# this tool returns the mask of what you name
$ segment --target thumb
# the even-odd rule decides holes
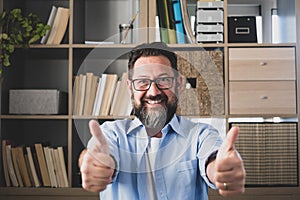
[[[230,152],[235,149],[234,147],[234,143],[235,143],[238,137],[239,133],[239,128],[237,127],[232,127],[228,133],[227,133],[226,137],[221,146],[219,150],[217,155],[217,159],[220,159],[225,158],[226,155]]]
[[[91,120],[89,123],[89,128],[92,135],[94,139],[90,141],[93,141],[89,143],[87,148],[91,150],[95,151],[109,155],[109,147],[105,137],[102,132],[98,122],[95,120]]]

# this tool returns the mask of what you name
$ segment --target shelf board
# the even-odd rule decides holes
[[[299,197],[300,193],[300,187],[259,187],[247,188],[247,186],[244,194],[229,198],[232,200],[242,200],[263,199],[267,200],[276,198],[277,199],[296,199]],[[224,199],[224,198],[220,196],[217,190],[215,190],[209,189],[209,196],[213,199],[215,200],[220,199]]]
[[[60,119],[69,119],[69,116],[67,115],[0,115],[0,119],[51,119],[55,120]]]
[[[32,187],[28,188],[24,187],[0,187],[0,197],[3,196],[84,196],[88,197],[97,196],[97,198],[99,194],[86,191],[84,189],[80,188],[47,188],[43,187],[37,188]]]
[[[230,114],[229,113],[228,118],[272,118],[276,117],[283,118],[298,118],[298,115],[294,114],[283,114],[285,115],[281,114]]]
[[[270,47],[274,46],[275,47],[295,47],[297,43],[244,43],[200,43],[194,44],[168,44],[169,47],[176,48],[200,48],[198,47],[207,48],[222,48],[227,46],[230,47],[266,47],[264,46]],[[52,45],[38,44],[34,44],[29,46],[31,47],[29,48],[106,48],[104,49],[111,48],[120,48],[131,49],[138,45],[139,44],[68,44]],[[22,48],[21,46],[17,46],[16,48]]]
[[[168,44],[169,47],[176,48],[200,48],[198,47],[207,48],[220,48],[225,47],[225,44],[223,43],[194,43],[192,44]]]
[[[63,49],[66,48],[70,48],[70,45],[68,44],[52,45],[38,44],[34,44],[29,46],[31,48],[38,48],[39,50],[39,48],[43,49],[41,48],[45,49],[50,48],[48,49],[52,48],[51,49],[55,48],[59,48]],[[23,48],[21,47],[16,47],[19,48]]]
[[[99,49],[104,48],[104,49],[111,48],[113,49],[116,48],[120,49],[118,48],[130,49],[134,48],[137,44],[72,44],[71,47],[74,48],[101,48]]]
[[[88,192],[81,188],[28,188],[22,187],[24,188],[18,187],[0,187],[0,197],[3,196],[47,196],[71,196],[76,197],[80,196],[83,198],[95,197],[99,198],[99,194],[97,193]],[[255,197],[261,197],[276,196],[280,196],[283,198],[285,197],[282,195],[292,196],[296,197],[300,195],[300,187],[260,187],[256,188],[246,188],[244,195],[234,197],[230,199],[252,199]],[[223,199],[216,190],[209,189],[209,196],[214,199],[217,198]]]
[[[77,116],[73,115],[72,118],[75,119],[109,119],[107,120],[112,119],[125,119],[129,118],[133,119],[135,117],[133,116]]]
[[[227,46],[230,47],[295,47],[296,45],[296,43],[275,43],[277,44],[273,43],[228,43]]]

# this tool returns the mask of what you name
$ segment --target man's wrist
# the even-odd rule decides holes
[[[114,178],[116,174],[118,166],[118,164],[116,160],[112,154],[110,154],[110,156],[113,160],[115,165],[113,169],[114,169],[114,174],[113,172],[112,178]]]
[[[216,151],[212,153],[208,158],[205,165],[206,175],[208,179],[211,183],[215,184],[214,176],[215,174],[215,169],[214,162],[216,159],[216,158],[218,151]]]

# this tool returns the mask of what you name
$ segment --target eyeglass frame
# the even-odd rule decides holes
[[[136,91],[148,91],[150,88],[153,82],[154,82],[157,88],[161,90],[165,90],[169,89],[173,87],[175,77],[161,77],[154,79],[142,78],[138,79],[134,79],[130,80],[133,87]],[[137,89],[135,86],[134,82],[138,81],[139,80],[145,80],[150,81],[149,85],[147,89]],[[161,88],[158,83],[157,81],[162,79],[166,79],[164,78],[171,78],[171,83],[169,87],[165,88]]]

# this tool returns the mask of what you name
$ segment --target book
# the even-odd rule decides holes
[[[51,185],[50,179],[48,171],[46,162],[44,153],[42,144],[38,143],[37,143],[35,144],[34,144],[37,156],[37,158],[39,166],[42,179],[43,185],[43,186],[48,187],[52,186]]]
[[[3,169],[5,182],[7,187],[10,187],[11,185],[11,183],[9,175],[8,163],[6,149],[7,140],[2,140],[2,159]]]
[[[109,115],[113,115],[113,114],[117,100],[120,86],[121,82],[122,81],[118,80],[116,86],[113,98],[112,104],[110,110]]]
[[[87,77],[85,76],[87,75],[80,74],[79,77],[79,87],[78,92],[79,90],[78,95],[78,113],[75,113],[80,116],[83,115],[84,104],[85,98],[86,82]]]
[[[111,41],[91,41],[87,40],[83,43],[90,45],[102,45],[111,44],[115,44],[115,42]]]
[[[98,106],[97,103],[98,105],[97,101],[98,102],[100,97],[99,96],[100,91],[101,87],[102,77],[99,77],[97,85],[97,88],[94,102],[93,107],[92,115],[95,116],[96,108]]]
[[[97,90],[97,86],[98,80],[99,77],[95,75],[92,73],[86,73],[87,78],[86,89],[85,98],[84,115],[92,115],[93,107]]]
[[[175,27],[176,27],[175,25],[176,23],[174,15],[173,3],[172,0],[166,0],[167,4],[167,10],[166,10],[169,20],[168,32],[169,36],[169,43],[171,44],[175,44],[177,43],[176,36],[176,32]]]
[[[39,180],[40,184],[40,186],[43,186],[42,176],[38,161],[38,157],[35,149],[34,146],[31,150],[34,164],[36,170],[37,176]]]
[[[62,169],[59,157],[58,150],[59,149],[55,148],[53,150],[53,158],[54,164],[56,171],[56,175],[57,179],[58,187],[64,187],[64,181]]]
[[[86,72],[86,87],[84,97],[85,98],[84,102],[83,115],[87,116],[88,115],[88,111],[90,104],[89,106],[91,95],[91,90],[92,82],[94,74],[92,72],[88,72],[87,74]]]
[[[17,178],[16,172],[15,172],[13,163],[12,154],[11,146],[10,144],[6,144],[5,148],[6,150],[7,165],[10,178],[12,185],[12,186],[17,187],[19,187],[19,184]]]
[[[31,184],[31,182],[30,177],[28,171],[25,159],[23,148],[22,146],[18,146],[20,147],[15,147],[17,154],[17,158],[19,166],[20,172],[24,185],[24,186],[29,187],[33,186]]]
[[[127,86],[126,81],[125,84],[123,87],[122,95],[121,108],[119,112],[120,112],[121,116],[129,116],[131,113],[132,109],[131,94]]]
[[[13,164],[13,168],[15,172],[17,179],[18,182],[20,187],[24,187],[23,179],[22,178],[20,168],[18,161],[18,152],[16,148],[17,147],[11,147],[11,152]]]
[[[49,37],[50,32],[52,28],[55,17],[57,12],[57,8],[56,6],[52,6],[52,8],[50,12],[49,19],[48,17],[47,25],[51,26],[50,27],[50,28],[42,38],[40,43],[42,44],[46,44],[47,41]]]
[[[156,3],[157,3],[157,7],[159,23],[160,37],[162,42],[167,43],[169,43],[169,36],[168,31],[166,9],[165,0],[157,0]]]
[[[178,0],[173,0],[173,5],[175,25],[176,35],[177,43],[180,44],[184,44],[185,42],[185,33],[183,25],[183,20],[182,16],[181,9],[180,1]]]
[[[95,75],[93,77],[91,89],[91,95],[89,104],[88,113],[90,115],[94,114],[93,113],[93,108],[96,97],[97,90],[99,78],[99,76]]]
[[[58,187],[57,180],[56,181],[56,176],[54,168],[54,164],[52,156],[50,150],[51,152],[50,148],[52,147],[43,147],[46,163],[49,176],[50,180],[51,187]]]
[[[129,115],[128,112],[131,112],[131,106],[132,108],[130,93],[127,87],[127,79],[128,73],[126,72],[125,71],[122,75],[121,82],[119,87],[118,94],[116,97],[116,102],[114,107],[114,111],[112,113],[113,116],[127,116]]]
[[[109,115],[109,110],[112,102],[113,94],[114,94],[116,85],[118,78],[117,74],[108,74],[107,78],[107,82],[103,96],[102,105],[101,104],[100,114],[101,116],[105,116]]]
[[[32,154],[31,147],[27,146],[29,147],[26,147],[26,150],[28,158],[29,165],[32,176],[33,182],[33,186],[38,187],[42,186],[41,185],[39,178],[37,174],[36,167],[34,163],[33,155]]]
[[[73,95],[73,115],[78,115],[79,111],[78,112],[79,104],[79,87],[80,89],[79,84],[80,78],[79,76],[75,76],[74,80]]]
[[[69,19],[69,8],[58,7],[57,10],[53,24],[53,25],[49,34],[48,40],[47,40],[46,44],[60,44],[66,31]]]
[[[28,157],[27,152],[25,152],[24,155],[25,163],[27,168],[30,181],[31,185],[34,186],[34,182],[32,173],[31,173]]]
[[[59,157],[61,169],[62,169],[62,172],[64,183],[62,187],[69,187],[69,185],[68,180],[66,167],[64,155],[63,147],[57,147]]]
[[[101,107],[105,89],[107,81],[107,76],[109,75],[105,74],[102,74],[100,86],[98,93],[95,95],[97,95],[96,99],[98,100],[93,103],[96,104],[94,107],[93,115],[95,116],[99,116],[100,114]]]

